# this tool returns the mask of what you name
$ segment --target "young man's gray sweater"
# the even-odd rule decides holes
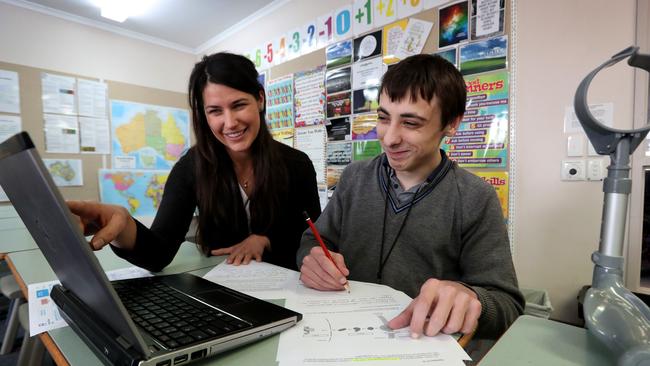
[[[383,267],[381,280],[378,275],[380,258],[384,260],[409,209],[395,210],[385,199],[386,195],[379,178],[386,168],[381,165],[385,158],[383,154],[373,159],[350,164],[343,173],[332,198],[315,224],[329,248],[342,254],[350,273],[349,279],[386,284],[415,298],[426,280],[432,278],[462,282],[476,292],[482,305],[482,311],[476,336],[498,338],[523,311],[524,300],[519,290],[510,251],[507,233],[501,209],[494,189],[480,178],[452,163],[433,190],[421,189],[391,254]],[[318,245],[308,229],[303,235],[297,257],[299,267],[311,248]],[[385,210],[386,209],[384,250],[381,258],[380,253]]]

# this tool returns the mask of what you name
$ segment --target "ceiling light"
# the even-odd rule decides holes
[[[95,4],[101,8],[101,16],[118,22],[124,22],[129,17],[139,15],[151,8],[155,0],[95,0]]]

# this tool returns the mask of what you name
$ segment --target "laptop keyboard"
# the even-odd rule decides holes
[[[150,278],[144,278],[122,282],[113,282],[114,287],[134,322],[162,344],[171,349],[219,336],[250,327],[251,325],[228,314],[207,306],[180,293],[165,284]]]

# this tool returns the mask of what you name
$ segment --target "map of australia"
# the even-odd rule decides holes
[[[111,119],[113,158],[133,163],[129,166],[119,165],[124,168],[147,169],[170,169],[179,158],[185,150],[189,148],[189,115],[186,110],[128,102],[111,100]]]

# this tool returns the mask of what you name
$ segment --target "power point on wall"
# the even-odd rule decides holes
[[[604,161],[603,159],[587,159],[586,179],[589,181],[599,181],[603,180],[604,176],[605,176]]]
[[[581,181],[585,180],[585,175],[586,165],[584,159],[578,159],[574,160],[563,160],[561,168],[561,179],[564,181]]]

